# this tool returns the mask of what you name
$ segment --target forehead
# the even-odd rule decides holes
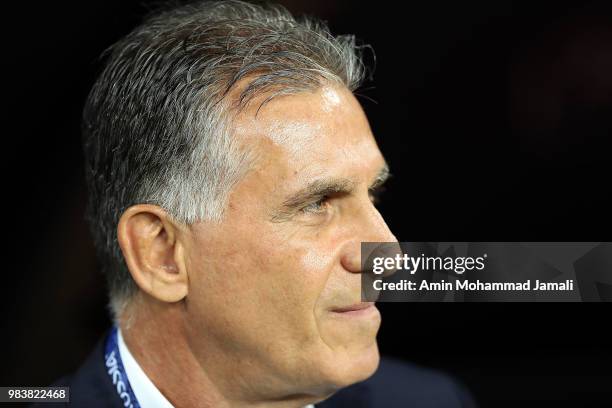
[[[259,172],[267,171],[269,176],[299,179],[325,175],[344,176],[357,176],[361,173],[376,171],[383,161],[371,131],[366,117],[359,103],[349,90],[342,86],[328,85],[315,91],[277,97],[266,104],[254,115],[259,105],[256,100],[251,106],[236,117],[234,123],[234,135],[250,150],[255,150],[258,161],[255,166]]]

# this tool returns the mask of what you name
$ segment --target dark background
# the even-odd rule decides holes
[[[351,33],[373,46],[378,61],[374,80],[363,93],[378,102],[361,99],[381,148],[395,174],[380,207],[392,230],[403,241],[611,241],[610,156],[612,120],[612,7],[603,2],[519,2],[504,0],[476,2],[433,1],[415,2],[296,1],[282,1],[293,12],[314,14],[327,20],[336,34]],[[1,286],[3,355],[0,385],[44,385],[77,367],[110,323],[107,316],[104,283],[97,270],[93,248],[82,216],[86,199],[78,123],[84,99],[101,67],[98,57],[102,51],[133,27],[153,3],[108,0],[67,5],[59,2],[33,3],[3,9],[3,69],[2,96],[6,105],[2,139],[4,275]],[[382,352],[453,373],[471,389],[482,407],[579,407],[612,406],[612,347],[609,331],[612,307],[605,303],[559,304],[421,304],[382,304],[383,324],[379,338]]]

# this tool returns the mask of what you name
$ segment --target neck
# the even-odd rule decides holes
[[[125,343],[139,365],[153,383],[174,406],[183,408],[198,407],[202,408],[215,407],[258,407],[291,408],[302,407],[318,400],[309,395],[262,397],[257,391],[257,381],[249,377],[247,372],[248,361],[226,355],[227,348],[215,346],[215,341],[205,342],[207,346],[197,352],[193,349],[186,323],[183,302],[171,304],[159,302],[139,293],[126,309],[119,321]],[[197,339],[200,348],[203,335]]]

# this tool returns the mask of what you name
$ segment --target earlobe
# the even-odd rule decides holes
[[[180,228],[163,209],[157,206],[148,204],[140,204],[128,208],[122,215],[118,224],[117,233],[118,241],[128,268],[138,287],[147,294],[163,302],[178,302],[187,296],[188,288],[187,272],[184,267],[185,264],[182,259],[176,259],[183,255],[180,239]]]

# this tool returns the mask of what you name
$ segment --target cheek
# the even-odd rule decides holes
[[[307,290],[316,298],[323,292],[329,280],[331,273],[335,265],[333,252],[318,248],[311,245],[301,249],[298,253],[299,255],[296,260],[296,263],[302,272],[302,276]]]
[[[314,316],[315,305],[325,288],[334,265],[332,253],[307,242],[291,239],[273,239],[263,235],[242,242],[224,243],[215,248],[211,243],[201,244],[201,250],[194,250],[188,266],[190,271],[190,298],[192,305],[199,310],[192,310],[209,323],[224,329],[257,332],[274,332],[281,336],[299,336],[301,341],[307,341],[316,335],[317,328]],[[212,308],[217,311],[213,316],[205,311]]]
[[[270,302],[282,312],[285,318],[295,324],[297,329],[305,326],[305,321],[314,321],[314,312],[318,301],[328,283],[330,275],[334,265],[333,256],[310,244],[289,241],[281,245],[275,245],[273,250],[267,250],[262,256],[262,262],[258,272],[262,274],[262,283],[265,289],[265,297],[261,299],[264,304],[270,306]],[[306,329],[312,331],[312,326]]]

